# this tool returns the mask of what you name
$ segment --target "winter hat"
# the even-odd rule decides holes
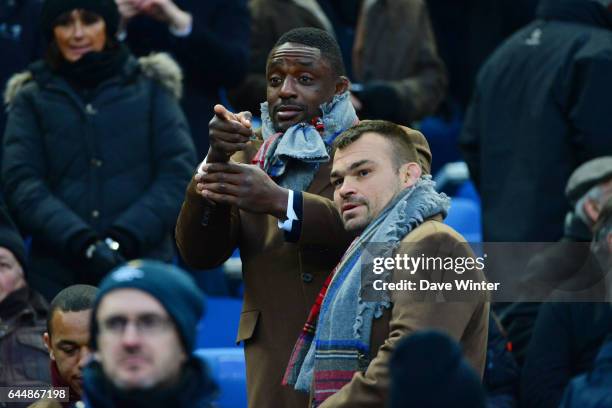
[[[464,359],[459,345],[446,334],[435,331],[423,331],[410,335],[399,341],[390,363],[391,384],[388,408],[397,408],[411,406],[422,408],[444,408],[448,407],[463,408],[485,408],[485,397],[480,378]]]
[[[12,252],[15,257],[25,272],[27,265],[27,260],[24,242],[22,237],[13,223],[6,209],[0,205],[0,246],[5,248]]]
[[[112,38],[116,35],[119,26],[120,16],[117,6],[114,0],[45,0],[41,12],[41,25],[42,31],[48,42],[54,38],[53,31],[56,19],[64,13],[77,9],[84,9],[95,13],[101,16],[105,21],[107,37]]]
[[[114,290],[127,288],[140,290],[152,296],[158,300],[173,320],[175,324],[187,353],[190,354],[194,349],[196,334],[196,327],[205,310],[205,298],[191,277],[183,270],[173,265],[151,260],[135,260],[116,268],[107,275],[100,284],[98,293],[95,300],[92,313],[91,336],[91,345],[93,350],[97,350],[97,335],[99,330],[96,316],[98,307],[102,299],[110,292]]]
[[[576,202],[593,187],[600,183],[612,178],[612,156],[603,156],[586,162],[579,166],[571,175],[567,183],[565,194],[572,205],[575,205]]]

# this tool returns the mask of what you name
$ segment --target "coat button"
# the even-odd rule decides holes
[[[93,210],[91,214],[92,217],[94,218],[98,218],[100,214],[98,210]]]
[[[308,283],[309,283],[313,281],[313,275],[310,273],[302,273],[301,275],[303,282]]]
[[[98,159],[94,158],[92,158],[90,162],[91,162],[92,167],[101,167],[102,165],[102,161]]]
[[[93,115],[97,114],[97,110],[90,104],[87,104],[85,108],[87,114],[92,115]]]

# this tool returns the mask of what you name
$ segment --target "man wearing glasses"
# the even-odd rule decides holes
[[[94,360],[84,371],[85,402],[87,407],[101,408],[122,406],[145,407],[208,407],[216,388],[207,375],[207,370],[203,361],[193,355],[197,323],[203,312],[204,298],[192,279],[183,271],[173,266],[153,261],[133,261],[115,270],[102,281],[92,312],[91,338]]]

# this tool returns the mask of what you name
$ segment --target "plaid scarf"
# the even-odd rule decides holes
[[[388,296],[377,302],[366,302],[361,299],[361,266],[376,256],[390,256],[405,236],[429,217],[440,213],[445,215],[449,205],[449,198],[435,191],[431,176],[423,176],[414,186],[402,191],[365,230],[351,245],[324,285],[294,348],[282,384],[294,386],[296,390],[307,392],[314,391],[313,407],[317,406],[350,382],[355,371],[365,371],[369,364],[370,338],[373,319],[381,317],[385,308],[389,308],[391,304]],[[363,253],[364,243],[383,243],[376,255]],[[379,279],[389,279],[389,275],[382,274]]]

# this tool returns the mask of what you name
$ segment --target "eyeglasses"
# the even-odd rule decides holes
[[[119,336],[124,333],[129,324],[133,324],[136,330],[139,334],[144,336],[160,334],[172,327],[172,323],[169,318],[153,314],[143,314],[132,320],[124,316],[112,316],[101,322],[101,332]]]

